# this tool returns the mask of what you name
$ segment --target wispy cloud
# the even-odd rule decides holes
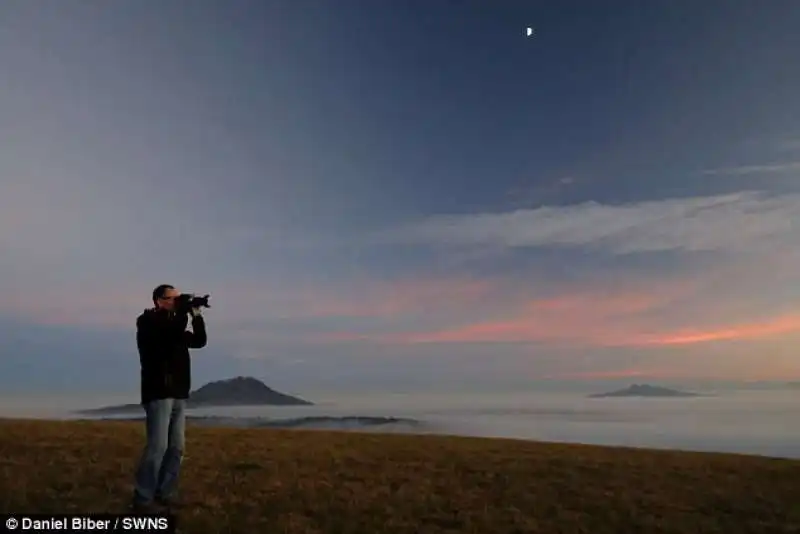
[[[800,162],[784,162],[786,163],[740,166],[704,170],[702,174],[709,175],[745,175],[763,173],[782,173],[796,171],[800,171]],[[800,142],[798,140],[796,148],[800,146]]]
[[[674,330],[636,319],[632,314],[621,314],[605,308],[602,301],[594,304],[600,313],[569,314],[552,310],[548,312],[541,308],[508,320],[470,324],[446,330],[381,334],[339,332],[321,336],[326,342],[359,341],[400,345],[485,343],[506,344],[539,344],[577,348],[604,347],[645,347],[691,345],[722,341],[748,341],[768,339],[785,334],[800,332],[800,315],[776,316],[764,321],[723,325],[705,329],[687,328]]]
[[[543,281],[508,278],[507,285],[495,284],[482,300],[487,304],[474,307],[471,314],[451,312],[442,316],[425,315],[424,309],[417,309],[421,320],[412,326],[402,321],[382,324],[355,324],[351,327],[319,333],[314,338],[325,343],[357,343],[407,346],[483,344],[514,344],[581,348],[650,348],[707,345],[713,342],[769,340],[800,332],[800,319],[794,310],[791,288],[799,281],[800,257],[774,250],[772,254],[754,255],[713,266],[706,265],[680,274],[646,276],[641,273],[624,276],[598,274],[579,281]]]
[[[763,244],[766,239],[792,237],[794,229],[793,223],[800,215],[800,195],[768,196],[758,192],[744,191],[725,195],[671,199],[614,205],[590,202],[574,205],[541,208],[500,213],[487,213],[468,215],[441,215],[385,232],[375,237],[379,241],[442,245],[529,247],[560,246],[587,247],[616,254],[662,251],[741,251]]]
[[[789,333],[800,332],[800,314],[790,314],[773,317],[765,321],[740,324],[722,325],[718,327],[709,329],[700,329],[694,328],[665,333],[635,341],[644,345],[683,345],[719,341],[738,340],[736,341],[761,339]]]
[[[640,326],[643,318],[660,311],[692,294],[694,286],[692,282],[675,281],[651,284],[648,288],[631,284],[626,288],[595,288],[563,290],[561,294],[540,298],[530,296],[535,290],[520,288],[515,298],[496,294],[492,297],[496,311],[481,308],[474,312],[472,320],[450,316],[444,320],[459,325],[439,328],[399,331],[396,324],[388,331],[366,331],[336,332],[320,335],[318,339],[325,342],[368,341],[391,344],[472,343],[534,343],[605,346],[626,345]],[[504,306],[496,307],[499,299]]]

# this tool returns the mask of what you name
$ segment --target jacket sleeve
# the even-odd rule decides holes
[[[197,349],[205,347],[207,343],[207,333],[205,323],[202,316],[197,316],[192,318],[192,331],[184,330],[184,336],[187,347],[193,349]]]

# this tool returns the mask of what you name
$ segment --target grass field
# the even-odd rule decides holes
[[[309,534],[314,533],[488,533],[642,534],[647,533],[800,533],[800,462],[736,455],[656,451],[457,437],[262,429],[220,429],[190,426],[181,496],[188,505],[178,513],[178,532],[197,533]],[[131,493],[132,473],[144,439],[142,423],[88,422],[0,421],[0,508],[2,512],[124,512]]]

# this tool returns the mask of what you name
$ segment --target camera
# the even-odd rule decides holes
[[[203,307],[206,308],[210,308],[209,299],[210,295],[207,294],[201,297],[197,296],[192,293],[186,293],[178,296],[176,300],[177,308],[181,311],[188,312],[190,309]]]

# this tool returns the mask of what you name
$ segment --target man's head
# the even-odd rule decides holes
[[[175,311],[176,299],[181,293],[173,287],[175,286],[163,284],[154,289],[152,297],[154,303],[157,308],[169,311]]]

